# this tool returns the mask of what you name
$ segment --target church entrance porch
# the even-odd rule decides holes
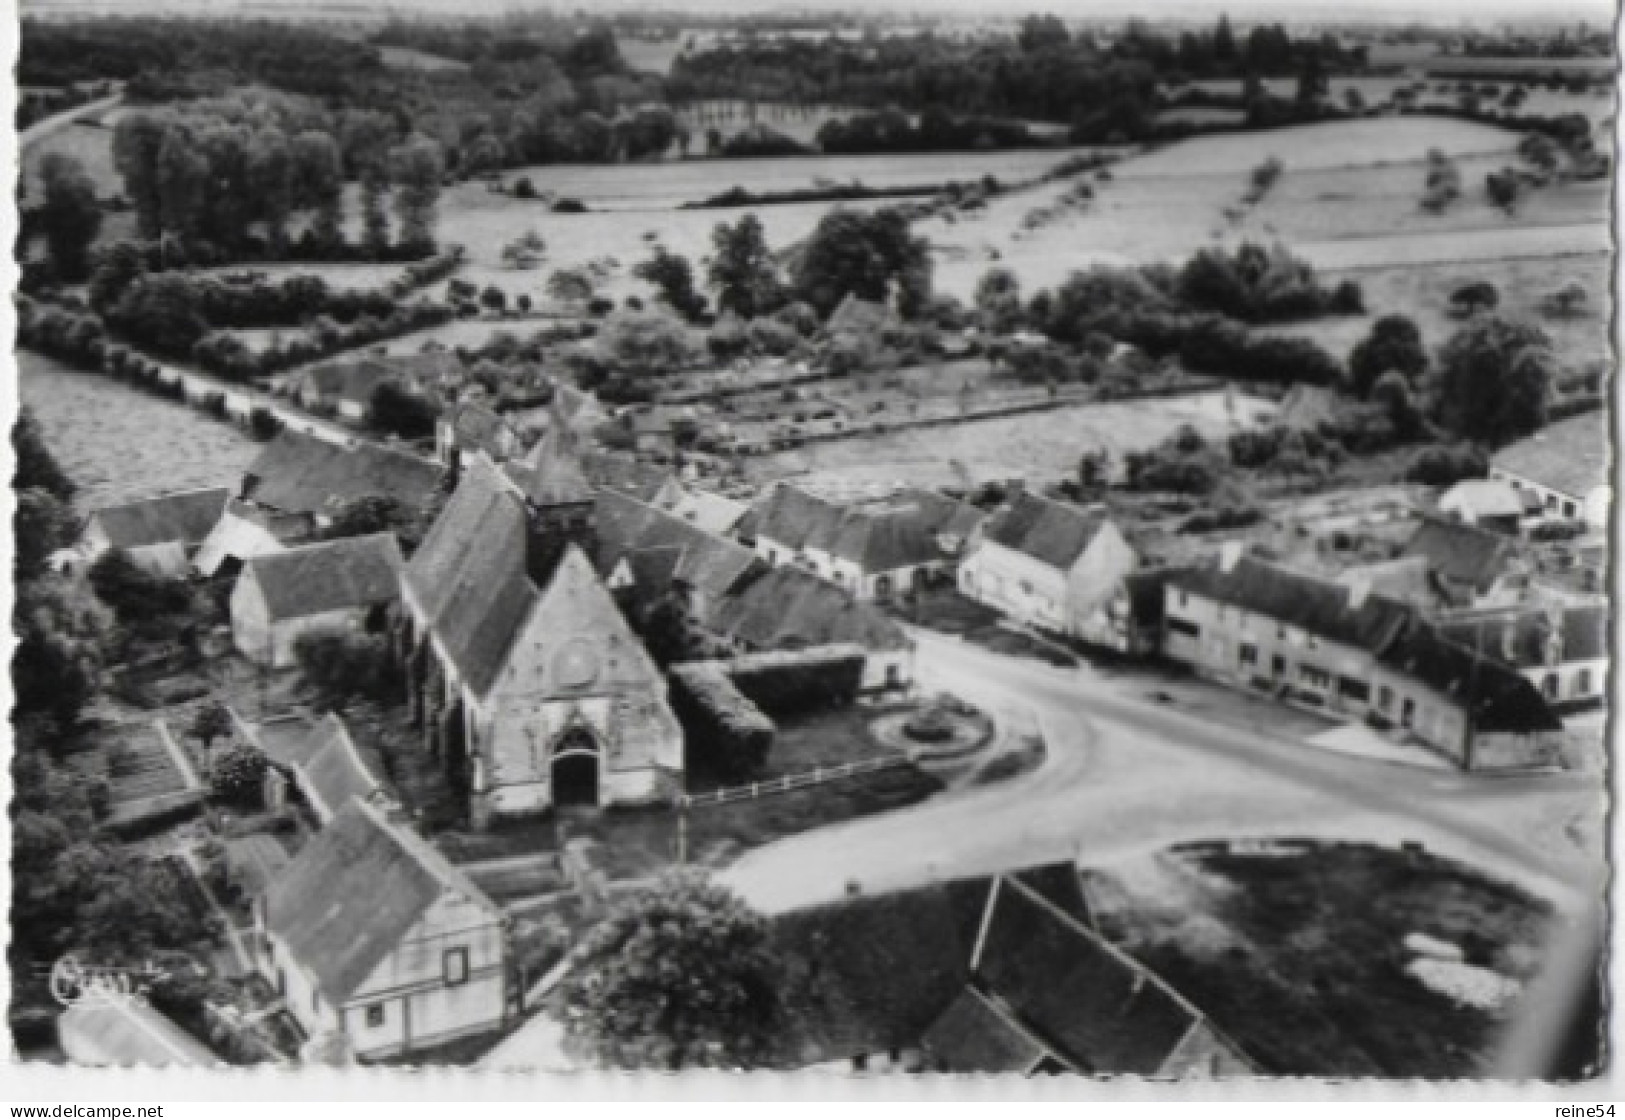
[[[556,745],[550,767],[550,780],[553,805],[558,807],[579,806],[597,806],[599,802],[600,772],[600,753],[595,739],[586,731],[577,729],[566,733]]]

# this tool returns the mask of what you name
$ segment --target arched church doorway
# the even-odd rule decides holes
[[[551,786],[553,803],[557,806],[595,806],[599,804],[600,754],[596,740],[585,729],[575,728],[565,733],[555,746],[551,764]]]

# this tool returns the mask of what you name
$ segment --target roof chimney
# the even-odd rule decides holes
[[[1348,591],[1348,599],[1347,604],[1350,609],[1358,609],[1364,604],[1372,589],[1373,581],[1369,572],[1360,572],[1349,575],[1344,581]]]
[[[1221,545],[1219,556],[1219,564],[1221,572],[1228,574],[1233,571],[1246,551],[1246,545],[1244,541],[1238,540],[1228,540]]]

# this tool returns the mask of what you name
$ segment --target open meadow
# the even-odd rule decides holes
[[[1266,423],[1276,410],[1272,403],[1240,394],[1217,392],[1188,396],[1093,404],[940,427],[923,428],[814,444],[754,459],[747,464],[748,473],[761,482],[790,477],[815,485],[859,486],[902,482],[911,485],[961,487],[968,483],[1024,477],[1033,485],[1073,476],[1083,453],[1104,450],[1116,461],[1128,452],[1153,446],[1187,423],[1211,438]]]

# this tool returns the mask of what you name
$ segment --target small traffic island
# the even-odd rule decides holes
[[[973,705],[946,694],[940,694],[909,708],[880,715],[871,723],[870,730],[876,741],[886,747],[906,754],[917,762],[963,761],[985,750],[993,739],[995,728],[992,720]]]

